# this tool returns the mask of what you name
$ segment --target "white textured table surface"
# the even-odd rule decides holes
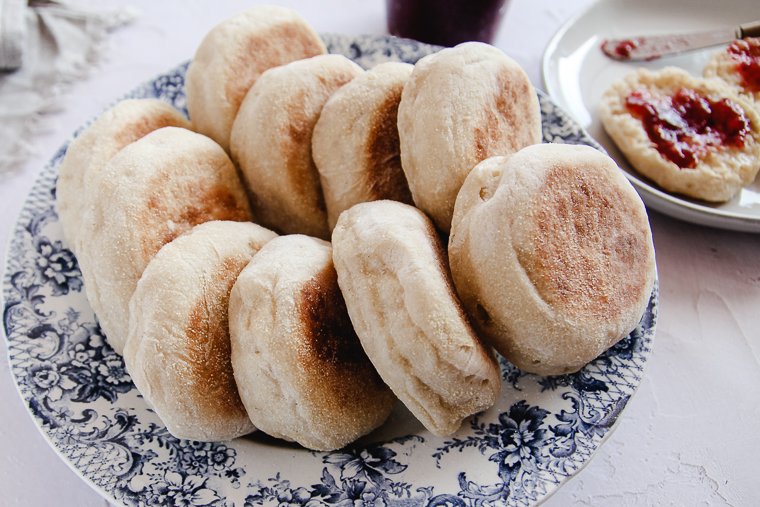
[[[691,225],[651,212],[661,286],[660,317],[653,354],[639,391],[623,413],[618,428],[588,466],[545,503],[549,506],[576,505],[760,505],[760,311],[760,236],[714,230]],[[0,176],[0,249],[5,252],[12,226],[38,171],[74,130],[129,89],[191,57],[203,34],[219,21],[257,2],[222,1],[194,3],[177,0],[157,2],[135,0],[128,2],[142,12],[135,23],[112,34],[106,56],[90,78],[73,86],[63,111],[46,119],[47,131],[34,140],[39,149],[19,172]],[[0,404],[3,408],[0,435],[0,503],[6,506],[104,506],[108,504],[61,461],[41,436],[16,391],[5,359],[0,362]],[[559,0],[513,0],[495,44],[519,61],[540,87],[540,58],[549,38],[565,20],[588,5],[589,0],[566,2]],[[296,8],[319,32],[385,33],[383,0],[282,1],[278,3]],[[101,9],[124,4],[112,0],[91,3]]]

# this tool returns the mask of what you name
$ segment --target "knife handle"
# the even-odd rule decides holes
[[[753,37],[760,37],[760,20],[747,23],[739,26],[739,30],[740,38]]]

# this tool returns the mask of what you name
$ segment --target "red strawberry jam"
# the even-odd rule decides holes
[[[641,121],[649,138],[661,155],[683,169],[695,167],[711,150],[725,146],[742,148],[749,131],[749,122],[740,106],[729,99],[713,101],[703,96],[693,89],[682,88],[672,96],[655,96],[643,89],[635,91],[628,96],[625,103],[627,110],[635,117]]]
[[[753,92],[760,92],[760,38],[747,38],[734,41],[727,49],[729,55],[736,62],[736,68],[742,79],[742,86],[747,90]]]
[[[626,39],[619,41],[613,45],[612,41],[603,40],[601,47],[603,52],[613,58],[624,60],[628,59],[630,56],[632,51],[640,45],[640,39]]]

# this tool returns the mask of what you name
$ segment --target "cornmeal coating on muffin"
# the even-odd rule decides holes
[[[85,198],[91,205],[82,219],[81,243],[77,255],[85,285],[86,294],[110,345],[118,352],[122,352],[127,336],[129,316],[128,305],[143,270],[162,246],[198,224],[213,220],[251,221],[252,217],[245,190],[230,159],[217,143],[204,136],[178,127],[163,127],[126,146],[94,176]]]
[[[402,91],[412,72],[413,65],[397,62],[386,62],[375,67],[357,77],[335,92],[326,103],[315,126],[312,142],[313,157],[320,174],[321,185],[325,200],[329,227],[333,229],[341,212],[360,202],[385,199],[394,200],[411,204],[412,200],[406,179],[401,166],[397,114]]]
[[[91,204],[86,198],[88,188],[109,160],[127,145],[160,128],[168,126],[190,128],[190,122],[178,111],[168,104],[156,99],[127,99],[120,102],[100,115],[94,122],[70,143],[60,167],[56,188],[56,205],[66,241],[70,249],[76,254],[80,240],[83,216]]]
[[[231,152],[243,175],[253,199],[253,208],[258,222],[281,233],[297,233],[326,239],[330,236],[324,199],[321,189],[319,173],[312,157],[312,134],[324,104],[336,90],[363,72],[359,66],[341,55],[320,55],[271,69],[264,73],[248,93],[234,122],[231,139]]]

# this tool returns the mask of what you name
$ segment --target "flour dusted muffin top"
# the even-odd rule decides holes
[[[555,144],[541,144],[527,147],[508,157],[492,157],[482,162],[470,173],[458,195],[448,251],[452,275],[458,293],[478,333],[511,362],[522,370],[543,375],[554,375],[575,372],[634,329],[647,306],[655,278],[654,248],[644,205],[613,160],[591,147]]]
[[[380,375],[396,395],[425,427],[436,435],[451,435],[459,428],[464,418],[490,407],[497,400],[500,389],[500,371],[491,351],[479,341],[463,311],[452,285],[442,246],[432,223],[426,215],[414,207],[394,201],[382,200],[358,204],[341,214],[332,236],[335,267],[351,320],[367,354]]]
[[[429,55],[418,61],[403,92],[398,112],[398,124],[402,163],[415,205],[428,214],[441,231],[449,232],[457,192],[471,169],[480,161],[493,155],[508,155],[525,146],[541,142],[541,118],[537,95],[526,74],[516,62],[495,47],[483,43],[469,42]]]
[[[287,235],[272,240],[259,251],[241,273],[232,290],[229,309],[232,363],[241,398],[254,424],[267,434],[295,441],[310,449],[332,450],[345,446],[382,424],[389,415],[396,398],[383,382],[368,359],[350,321],[332,261],[332,249],[328,242],[301,235]]]
[[[220,441],[232,439],[255,430],[241,401],[235,381],[231,361],[228,322],[228,304],[231,289],[240,272],[261,247],[277,235],[253,223],[212,221],[200,225],[164,246],[148,264],[130,302],[129,335],[124,352],[124,359],[130,376],[141,393],[175,437],[201,441]]]
[[[253,7],[220,23],[207,33],[198,48],[188,69],[185,82],[189,114],[195,130],[212,138],[225,149],[229,151],[229,137],[233,122],[246,93],[265,70],[297,60],[326,53],[326,48],[317,34],[294,10],[278,6],[262,5]]]
[[[411,204],[412,200],[406,179],[401,166],[397,114],[402,91],[412,72],[413,65],[396,62],[385,62],[358,76],[335,92],[326,103],[315,127],[312,142],[312,152],[319,174],[326,205],[329,227],[333,229],[341,212],[360,202],[384,199],[395,200]]]
[[[124,148],[94,175],[85,198],[90,205],[82,218],[81,243],[77,256],[84,280],[87,296],[111,346],[120,354],[126,341],[129,315],[128,304],[145,267],[162,246],[200,223],[213,220],[250,221],[252,217],[245,191],[234,166],[222,148],[209,138],[182,128],[164,127],[148,134]]]
[[[247,94],[234,123],[231,139],[231,151],[233,159],[239,166],[253,198],[254,212],[261,224],[283,233],[300,233],[324,239],[329,238],[326,210],[318,172],[312,156],[312,134],[324,104],[333,93],[364,70],[342,55],[321,55],[294,62],[266,71]]]
[[[70,143],[60,167],[56,190],[57,201],[56,205],[65,237],[70,249],[76,253],[79,248],[83,216],[91,204],[87,198],[88,189],[97,178],[97,173],[124,147],[157,129],[168,126],[190,128],[190,122],[170,105],[157,99],[127,99],[120,102],[100,115],[89,127]]]

